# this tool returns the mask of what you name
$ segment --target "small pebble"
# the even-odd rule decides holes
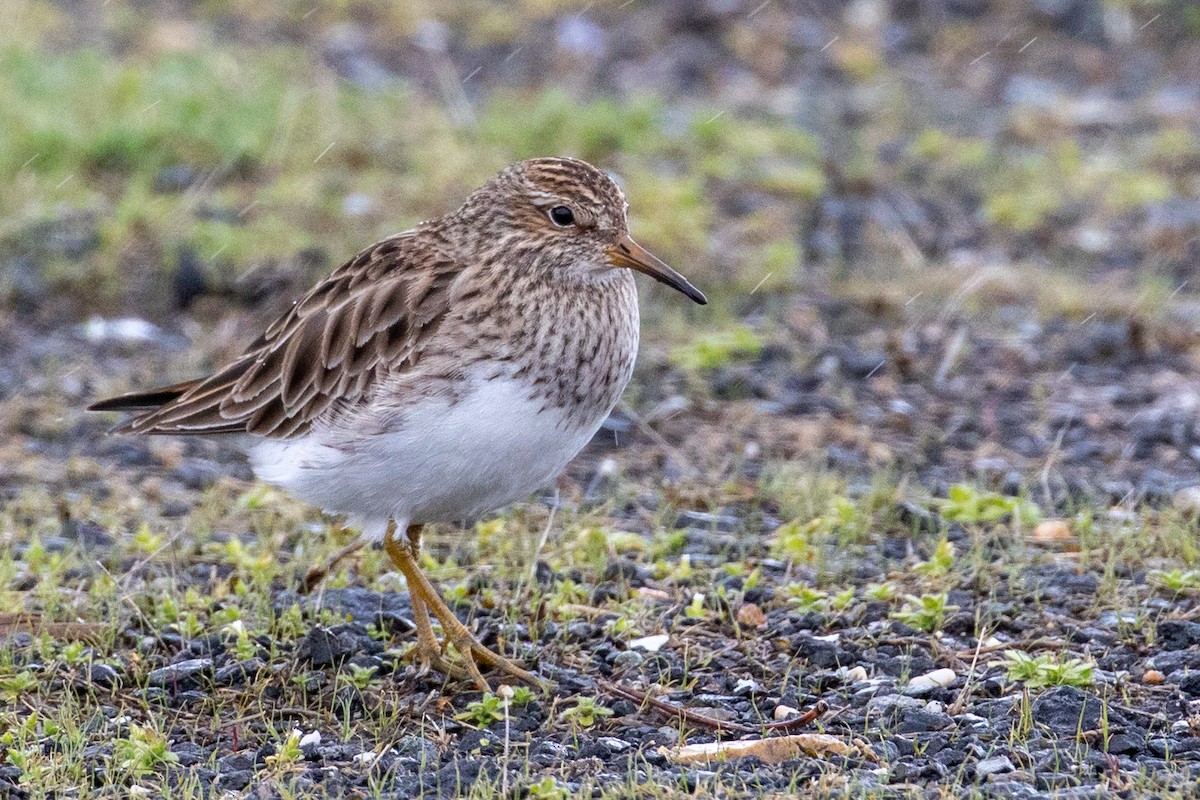
[[[1008,757],[1002,755],[980,760],[975,767],[976,775],[982,778],[995,774],[1011,772],[1016,768]]]
[[[620,753],[625,751],[632,747],[630,743],[615,737],[599,737],[598,743],[613,753]]]
[[[152,686],[173,686],[193,680],[210,670],[213,665],[213,660],[209,658],[197,658],[183,661],[154,670],[148,676],[148,683]]]
[[[740,625],[753,628],[758,628],[766,624],[767,620],[766,616],[759,607],[759,606],[753,603],[746,603],[739,608],[737,614],[737,620]]]
[[[1183,488],[1176,492],[1172,501],[1175,508],[1188,516],[1200,516],[1200,485],[1196,485]]]
[[[1032,535],[1033,540],[1042,543],[1061,543],[1072,539],[1072,532],[1069,524],[1064,520],[1045,520],[1037,525],[1034,529]]]
[[[668,634],[657,634],[636,639],[629,641],[629,649],[641,649],[650,652],[657,652],[666,644],[669,638]]]
[[[778,721],[786,719],[790,717],[796,716],[800,713],[798,709],[782,704],[775,707],[773,714],[774,719]]]
[[[912,678],[909,684],[910,687],[920,689],[936,688],[948,686],[956,679],[957,675],[952,669],[944,668],[932,671]]]
[[[865,668],[861,666],[855,666],[847,670],[846,675],[847,680],[854,682],[864,681],[868,679],[868,674]]]

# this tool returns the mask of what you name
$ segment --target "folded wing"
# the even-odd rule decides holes
[[[458,263],[425,244],[422,237],[411,232],[391,237],[359,253],[304,296],[238,358],[208,378],[104,400],[90,406],[90,410],[134,411],[136,415],[117,428],[117,432],[173,435],[243,433],[286,439],[303,433],[322,415],[364,401],[384,375],[411,368],[449,310],[452,284],[462,271]]]

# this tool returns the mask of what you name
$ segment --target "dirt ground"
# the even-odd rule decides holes
[[[3,45],[9,191],[0,236],[0,605],[0,791],[12,797],[530,797],[1194,797],[1200,776],[1200,287],[1200,23],[1189,3],[804,3],[518,4],[499,12],[456,1],[433,13],[363,4],[270,11],[234,4],[144,7],[137,16],[87,3],[79,23],[56,3],[22,2]],[[234,353],[312,281],[381,233],[446,209],[477,176],[543,146],[595,159],[625,179],[637,235],[699,283],[714,304],[696,311],[645,285],[643,349],[627,398],[555,488],[490,518],[431,531],[426,568],[465,622],[555,684],[546,694],[417,674],[405,655],[414,638],[406,587],[380,551],[367,549],[342,562],[313,594],[298,591],[306,571],[352,541],[353,532],[260,483],[228,442],[107,436],[114,417],[82,411],[98,396],[195,377]],[[257,142],[256,108],[342,108],[341,128],[285,150],[273,135]],[[72,87],[95,71],[95,97],[137,107],[95,122]],[[161,102],[182,117],[146,123],[143,87],[172,87]],[[205,93],[238,59],[259,82],[230,79],[228,96]]]

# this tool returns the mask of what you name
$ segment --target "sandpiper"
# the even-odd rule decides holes
[[[482,644],[455,616],[418,565],[422,525],[469,520],[521,499],[552,480],[595,434],[630,380],[639,340],[639,311],[632,270],[643,272],[703,305],[707,299],[688,280],[630,239],[624,195],[612,178],[584,161],[567,158],[540,158],[511,164],[470,195],[458,210],[368,247],[316,285],[233,361],[207,377],[96,402],[90,410],[133,412],[118,433],[240,436],[256,475],[331,513],[345,515],[367,541],[380,542],[408,583],[417,635],[414,656],[420,669],[467,676],[486,689],[480,662],[535,685],[540,679]],[[432,627],[431,611],[462,658],[463,668],[449,660]]]

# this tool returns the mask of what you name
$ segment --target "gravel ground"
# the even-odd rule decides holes
[[[174,338],[132,343],[87,331],[6,326],[4,501],[7,536],[33,529],[39,538],[10,540],[9,596],[45,614],[47,638],[12,632],[6,646],[7,720],[76,717],[81,739],[65,758],[97,785],[140,785],[184,795],[204,785],[268,798],[302,795],[412,797],[566,792],[738,796],[806,791],[832,796],[925,796],[934,790],[986,797],[1188,796],[1200,775],[1200,622],[1195,622],[1196,574],[1169,570],[1195,538],[1186,486],[1196,459],[1194,409],[1181,399],[1196,376],[1186,357],[1112,322],[1069,329],[1052,325],[1014,337],[984,317],[963,323],[971,356],[936,380],[948,337],[929,327],[909,342],[906,368],[866,344],[880,329],[906,323],[884,316],[863,334],[808,329],[821,346],[768,347],[750,362],[708,372],[712,401],[690,401],[671,391],[687,377],[650,355],[639,378],[641,414],[616,413],[561,486],[558,505],[534,504],[494,521],[519,541],[502,545],[487,524],[470,537],[446,528],[434,535],[435,572],[486,641],[520,654],[558,684],[553,692],[502,703],[437,675],[418,677],[401,656],[412,636],[407,597],[375,552],[365,555],[308,597],[294,591],[307,564],[333,550],[332,537],[313,514],[253,487],[237,453],[202,442],[105,438],[103,421],[78,410],[108,376],[170,369],[181,353]],[[679,746],[816,733],[835,736],[839,749],[680,764]],[[1035,526],[1018,504],[993,518],[946,503],[952,485],[969,485],[982,503],[1021,494],[1047,520]],[[799,501],[770,474],[786,458],[806,465],[788,481],[836,485],[833,503],[870,512],[828,511],[813,493]],[[171,754],[138,773],[124,749],[151,720]],[[810,298],[810,306],[842,322],[871,304],[828,304]],[[12,796],[31,796],[11,762],[0,775]],[[25,673],[38,677],[37,691],[14,690],[12,680]],[[55,739],[42,727],[28,740],[52,752]],[[1014,652],[1038,666],[1021,678]],[[176,598],[167,613],[150,595]]]
[[[192,18],[158,4],[140,20],[67,15],[46,53],[104,40],[109,57],[138,62],[142,50],[202,54],[210,41],[250,57],[283,40],[329,85],[284,88],[343,102],[330,85],[412,91],[433,145],[390,161],[345,131],[301,171],[272,146],[233,168],[179,164],[131,179],[118,150],[83,146],[79,173],[17,172],[21,211],[0,233],[0,605],[0,793],[13,797],[301,798],[566,797],[1194,797],[1200,778],[1200,297],[1191,274],[1200,251],[1198,46],[1188,3],[890,3],[670,2],[566,11],[522,3],[520,24],[448,5],[445,22],[321,5],[299,19],[233,7]],[[561,87],[630,102],[652,89],[645,155],[604,123],[626,109],[590,107],[580,127],[513,96],[575,138],[643,182],[633,207],[715,299],[708,318],[677,319],[648,292],[644,350],[628,398],[553,492],[471,526],[441,526],[428,534],[429,572],[484,642],[515,654],[556,684],[547,695],[417,675],[403,655],[414,639],[405,587],[378,550],[346,559],[312,595],[297,592],[306,571],[351,541],[334,523],[257,483],[236,451],[211,441],[105,437],[108,420],[80,410],[99,395],[201,375],[345,253],[334,235],[359,235],[424,208],[428,186],[463,181],[474,116],[500,126],[492,99]],[[215,240],[175,241],[209,225],[245,233],[262,220],[291,221],[322,239],[314,246],[226,263]],[[484,153],[519,151],[538,127],[482,132]],[[105,130],[158,157],[164,130]],[[680,128],[697,108],[740,127]],[[34,112],[21,119],[31,147],[46,133]],[[86,186],[71,212],[57,198]],[[711,136],[711,152],[677,135]],[[764,264],[782,251],[785,276]],[[235,82],[234,100],[259,97]]]

